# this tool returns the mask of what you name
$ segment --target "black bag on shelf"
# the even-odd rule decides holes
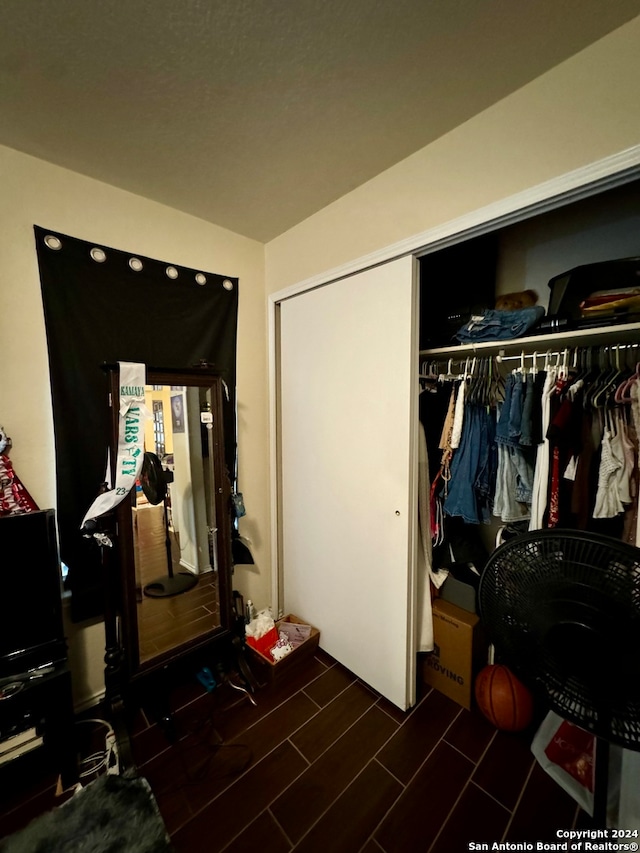
[[[563,329],[585,329],[617,323],[636,322],[640,317],[640,300],[633,299],[636,289],[640,297],[640,257],[631,257],[578,266],[554,277],[548,283],[551,292],[547,317],[538,328],[539,333]],[[598,297],[593,298],[593,294],[601,294],[602,305],[600,310],[597,306]],[[607,291],[612,297],[620,295],[620,299],[607,299]]]

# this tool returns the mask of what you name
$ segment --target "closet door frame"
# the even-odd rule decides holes
[[[280,498],[281,493],[279,406],[280,402],[279,373],[280,369],[279,332],[280,307],[283,301],[309,290],[334,283],[346,277],[407,255],[418,257],[489,232],[562,207],[570,203],[628,183],[640,176],[640,144],[533,187],[407,239],[391,245],[269,295],[267,308],[268,320],[269,395],[271,520],[272,606],[275,612],[280,612],[283,584],[282,569],[281,525],[282,511]]]

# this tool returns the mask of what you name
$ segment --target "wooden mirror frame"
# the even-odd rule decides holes
[[[211,390],[211,410],[213,421],[210,463],[214,495],[209,495],[213,502],[216,522],[217,574],[220,611],[220,625],[141,664],[139,650],[135,563],[131,502],[127,497],[114,509],[117,532],[115,547],[119,568],[115,593],[116,611],[121,619],[120,648],[112,651],[112,658],[119,656],[125,672],[120,671],[120,678],[129,683],[160,669],[190,653],[229,636],[234,626],[231,583],[232,567],[231,538],[231,485],[225,461],[223,425],[223,381],[220,374],[206,368],[178,369],[147,367],[146,385],[169,385],[206,388]],[[117,453],[119,415],[117,403],[119,396],[119,366],[109,366],[109,396],[111,416],[111,459],[114,466]],[[107,647],[106,663],[110,653]]]

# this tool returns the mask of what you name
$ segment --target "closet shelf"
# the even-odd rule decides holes
[[[522,352],[538,352],[542,354],[550,349],[554,350],[567,348],[593,346],[602,346],[620,344],[640,343],[640,323],[629,323],[594,328],[523,337],[501,341],[482,342],[474,344],[464,344],[421,350],[420,357],[451,358],[479,355],[516,354]]]

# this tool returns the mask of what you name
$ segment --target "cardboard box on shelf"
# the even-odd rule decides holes
[[[474,676],[486,662],[487,644],[477,615],[441,599],[436,599],[433,603],[434,651],[423,656],[422,665],[423,680],[470,711],[472,705]]]
[[[256,667],[258,677],[263,678],[269,682],[276,682],[287,676],[300,667],[313,656],[319,644],[320,631],[293,614],[289,614],[276,622],[276,627],[284,626],[289,635],[299,634],[301,641],[295,648],[279,661],[274,662],[268,652],[262,653],[251,645],[247,645],[250,662]],[[297,631],[295,626],[302,626]],[[305,639],[301,638],[306,635]]]

